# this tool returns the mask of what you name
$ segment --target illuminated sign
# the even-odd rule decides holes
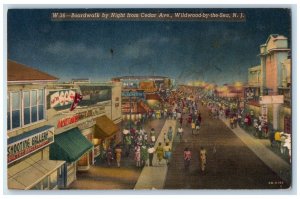
[[[277,95],[275,96],[260,96],[260,98],[259,103],[262,104],[282,104],[284,101],[284,96],[282,95]]]
[[[103,106],[96,108],[81,112],[76,114],[72,116],[66,117],[59,120],[58,119],[57,128],[61,128],[69,125],[72,124],[76,123],[81,120],[86,119],[86,118],[96,116],[105,113],[105,107]]]
[[[144,92],[142,91],[130,91],[132,92],[128,91],[123,91],[122,93],[122,97],[139,97],[144,98]]]
[[[63,106],[67,105],[71,105],[74,100],[75,95],[75,91],[71,90],[63,90],[59,91],[56,92],[52,93],[51,92],[50,99],[50,104],[51,108]]]
[[[268,109],[267,105],[262,105],[261,108],[262,120],[265,122],[267,122],[268,118],[267,120]]]
[[[8,164],[9,164],[18,160],[33,153],[38,150],[47,146],[54,142],[54,127],[51,127],[51,128],[40,132],[30,136],[17,141],[7,145],[7,158]]]

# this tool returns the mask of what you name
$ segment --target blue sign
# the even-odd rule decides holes
[[[122,97],[137,97],[144,98],[144,92],[142,91],[131,91],[133,92],[126,91],[122,91]]]

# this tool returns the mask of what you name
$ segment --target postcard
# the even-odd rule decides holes
[[[288,190],[293,187],[292,174],[293,152],[292,98],[292,8],[235,8],[150,8],[32,9],[8,9],[7,20],[7,107],[6,127],[7,141],[6,147],[7,190],[146,190],[150,192],[154,190]]]

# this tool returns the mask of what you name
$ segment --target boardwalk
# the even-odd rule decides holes
[[[168,168],[165,161],[164,160],[160,166],[157,161],[156,154],[153,159],[153,166],[151,167],[146,166],[141,173],[136,185],[135,184],[135,189],[162,189],[164,188],[165,180]],[[176,125],[176,121],[174,120],[167,120],[164,125],[159,136],[155,145],[155,149],[157,147],[159,142],[164,143],[164,132],[167,132],[170,125],[173,129],[173,138],[175,134]],[[172,141],[170,144],[171,144],[172,147]]]
[[[184,128],[185,133],[184,138],[185,142],[178,142],[174,143],[173,156],[169,167],[164,189],[265,189],[286,188],[290,186],[285,182],[271,169],[236,136],[221,120],[209,118],[207,109],[201,107],[201,112],[203,120],[201,128],[200,135],[195,136],[191,134],[189,126]],[[199,167],[199,157],[198,153],[201,145],[206,148],[208,154],[207,163],[207,169],[202,174]],[[185,147],[191,148],[193,155],[189,172],[184,170],[183,159],[183,151]],[[216,152],[214,153],[214,147],[215,146]],[[249,147],[256,147],[255,145]]]

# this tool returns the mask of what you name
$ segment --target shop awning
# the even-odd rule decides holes
[[[93,144],[83,136],[79,129],[77,127],[72,129],[55,136],[54,140],[56,141],[54,143],[50,145],[50,159],[55,160],[64,160],[68,162],[73,162],[77,160],[85,153],[93,147]]]
[[[100,138],[109,137],[119,131],[119,127],[111,120],[106,116],[101,116],[96,119],[96,125],[94,138]]]
[[[29,161],[27,164],[28,167],[23,170],[20,172],[14,172],[18,170],[11,169],[8,169],[8,188],[11,189],[25,190],[31,188],[43,179],[48,175],[52,173],[66,162],[64,161],[43,160],[41,160],[37,162],[33,164],[32,165]],[[23,166],[27,166],[26,165],[26,160],[23,164]]]
[[[161,102],[162,100],[160,96],[158,94],[154,93],[150,93],[146,95],[146,100],[156,100]]]

